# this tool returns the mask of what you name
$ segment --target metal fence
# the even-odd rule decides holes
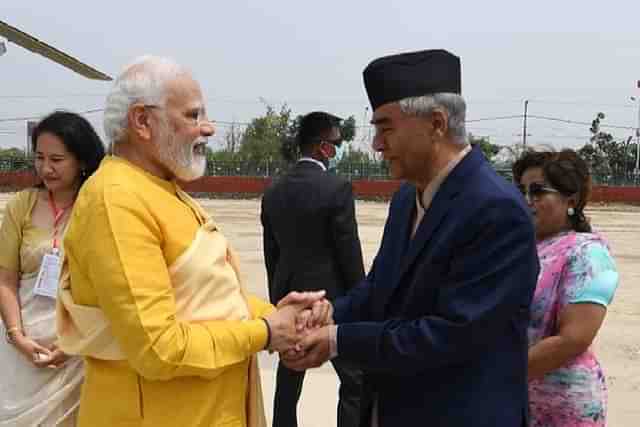
[[[609,174],[599,174],[593,175],[592,179],[594,185],[621,186],[640,186],[640,175],[631,171],[624,171],[626,172],[621,172]]]
[[[210,176],[238,176],[261,177],[276,177],[282,175],[291,167],[290,163],[266,160],[261,162],[235,161],[208,161],[206,174]],[[341,162],[336,169],[336,173],[350,180],[391,180],[387,164],[382,162]],[[603,174],[593,174],[592,179],[594,185],[625,186],[640,186],[640,176],[632,171]],[[512,173],[510,167],[496,166],[496,172],[508,180],[512,180]]]
[[[291,167],[290,163],[266,160],[262,162],[232,161],[209,161],[207,165],[207,176],[239,176],[262,177],[275,177],[283,174]],[[386,163],[378,162],[341,162],[336,169],[336,173],[351,180],[385,180],[390,179],[389,170]],[[632,171],[627,171],[622,173],[602,174],[592,175],[594,185],[624,186],[640,186],[640,176]],[[496,166],[496,172],[508,180],[512,180],[512,173],[510,167]]]
[[[279,176],[287,172],[293,164],[281,161],[272,161],[266,160],[262,162],[230,161],[213,161],[209,160],[207,164],[206,174],[210,176],[239,176],[262,177],[272,177]],[[360,179],[377,180],[389,179],[389,172],[387,166],[381,163],[366,162],[348,163],[342,162],[337,166],[336,173],[352,180]]]
[[[277,177],[287,172],[292,164],[281,161],[268,160],[256,162],[235,160],[231,161],[225,161],[209,160],[207,164],[206,175],[211,176],[234,176],[257,177]],[[390,179],[388,167],[385,163],[377,162],[357,162],[353,163],[341,162],[337,168],[336,173],[350,180],[385,180]],[[622,173],[593,175],[594,185],[625,186],[640,186],[640,176],[632,171],[626,171]],[[33,159],[29,158],[0,156],[0,172],[7,172],[33,170]],[[511,170],[505,166],[496,167],[496,171],[507,180],[512,180]]]
[[[238,161],[220,161],[210,160],[207,162],[206,175],[211,176],[237,176],[260,177],[268,177],[281,175],[287,171],[289,166],[286,162],[278,161],[271,161],[267,160],[260,162]]]
[[[33,159],[21,157],[5,156],[7,157],[0,157],[0,172],[11,172],[29,170],[33,170]]]

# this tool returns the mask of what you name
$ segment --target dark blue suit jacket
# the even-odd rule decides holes
[[[334,318],[338,326],[338,350],[341,357],[360,366],[365,371],[365,391],[370,396],[377,396],[380,427],[414,426],[479,427],[520,427],[526,425],[528,401],[527,384],[527,329],[529,309],[539,271],[533,223],[527,206],[515,187],[496,174],[478,149],[473,149],[452,172],[440,188],[412,240],[410,232],[415,212],[416,189],[410,185],[403,185],[392,200],[380,248],[368,277],[346,296],[336,301]],[[369,426],[370,409],[366,409],[363,425]]]

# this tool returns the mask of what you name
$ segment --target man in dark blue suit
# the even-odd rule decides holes
[[[445,50],[431,50],[384,57],[372,62],[364,71],[365,86],[374,111],[372,123],[377,127],[373,147],[385,157],[393,177],[407,181],[393,197],[379,250],[368,277],[346,296],[334,301],[333,324],[314,331],[301,343],[303,353],[280,356],[291,369],[303,369],[318,366],[336,355],[361,367],[364,372],[365,402],[362,426],[522,427],[527,424],[527,322],[538,271],[534,231],[529,211],[514,186],[496,174],[479,149],[468,146],[465,130],[465,103],[460,94],[460,59]]]

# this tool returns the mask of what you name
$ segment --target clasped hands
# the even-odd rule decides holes
[[[59,369],[69,359],[68,355],[64,353],[54,344],[47,346],[43,345],[21,333],[14,338],[14,345],[19,352],[36,367],[41,368]]]
[[[277,304],[277,310],[265,317],[271,332],[270,343],[267,350],[278,352],[281,360],[288,368],[299,371],[320,366],[330,358],[329,326],[333,324],[333,308],[330,302],[326,300],[324,290],[315,292],[291,292]]]

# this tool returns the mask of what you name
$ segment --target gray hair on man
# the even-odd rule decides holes
[[[467,145],[465,121],[466,115],[466,104],[463,97],[454,93],[435,93],[435,94],[416,97],[411,97],[403,99],[399,101],[400,109],[404,114],[418,116],[428,116],[437,108],[441,108],[448,112],[448,125],[449,133],[455,143],[462,145]]]
[[[140,103],[164,106],[167,84],[179,76],[184,75],[190,75],[190,71],[169,58],[145,55],[137,58],[125,67],[114,83],[111,91],[107,97],[104,115],[104,128],[107,139],[110,144],[121,142],[127,137],[128,112],[130,107],[136,103]]]

